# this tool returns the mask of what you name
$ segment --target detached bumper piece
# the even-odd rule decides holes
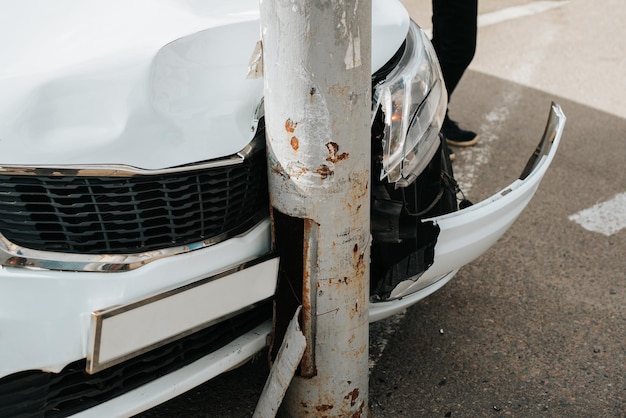
[[[488,198],[472,205],[465,201],[460,201],[458,211],[453,203],[446,207],[447,202],[455,193],[453,178],[447,179],[445,165],[440,171],[442,178],[418,179],[408,187],[393,190],[373,181],[372,229],[374,238],[372,250],[372,285],[370,301],[370,321],[378,320],[401,311],[434,291],[450,280],[461,267],[471,262],[484,253],[503,235],[530,202],[548,169],[557,151],[564,129],[566,118],[560,107],[552,103],[544,134],[518,179]],[[437,189],[443,194],[440,201],[435,200]],[[438,171],[433,160],[427,169]]]

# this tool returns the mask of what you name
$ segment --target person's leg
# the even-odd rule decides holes
[[[440,63],[449,99],[474,56],[476,48],[477,26],[477,0],[432,0],[433,12],[432,22],[433,26],[433,37],[432,42]],[[461,129],[456,122],[452,121],[447,113],[441,130],[449,145],[460,146],[470,146],[476,144],[480,138],[475,132]]]
[[[464,72],[474,57],[476,47],[477,25],[477,0],[432,0],[433,12],[432,22],[433,26],[433,37],[432,42],[440,62],[449,97],[451,96]]]

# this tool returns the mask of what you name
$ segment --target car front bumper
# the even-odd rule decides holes
[[[93,333],[92,316],[97,312],[119,306],[123,306],[206,279],[247,261],[267,255],[270,250],[270,220],[266,219],[246,233],[209,247],[157,260],[135,270],[111,273],[55,271],[6,267],[0,268],[0,325],[3,340],[12,342],[0,345],[0,378],[24,370],[40,370],[53,373],[61,371],[67,364],[87,357],[90,351],[89,336]],[[276,282],[276,275],[268,274],[255,278],[263,285],[256,287],[244,286],[236,281],[222,280],[217,298],[222,301],[213,314],[216,319],[227,316],[255,302],[267,299],[273,295]],[[160,328],[159,323],[146,323],[144,327]],[[141,327],[142,322],[135,322],[135,327]],[[179,331],[185,331],[182,324]],[[170,312],[173,317],[178,312]],[[134,337],[138,330],[130,334]]]

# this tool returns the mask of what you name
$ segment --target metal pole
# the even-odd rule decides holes
[[[335,417],[368,416],[368,313],[370,232],[369,217],[371,84],[371,0],[261,0],[261,20],[265,93],[265,111],[271,208],[277,249],[281,255],[281,283],[277,292],[275,334],[280,341],[284,328],[298,305],[302,304],[302,329],[307,341],[307,346],[297,374],[288,388],[279,416],[322,416]]]

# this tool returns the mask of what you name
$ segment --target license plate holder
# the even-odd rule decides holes
[[[186,285],[128,303],[92,312],[88,347],[86,371],[90,374],[95,373],[205,328],[239,312],[243,312],[256,303],[274,296],[278,271],[278,257],[272,253],[264,257],[256,259]]]

